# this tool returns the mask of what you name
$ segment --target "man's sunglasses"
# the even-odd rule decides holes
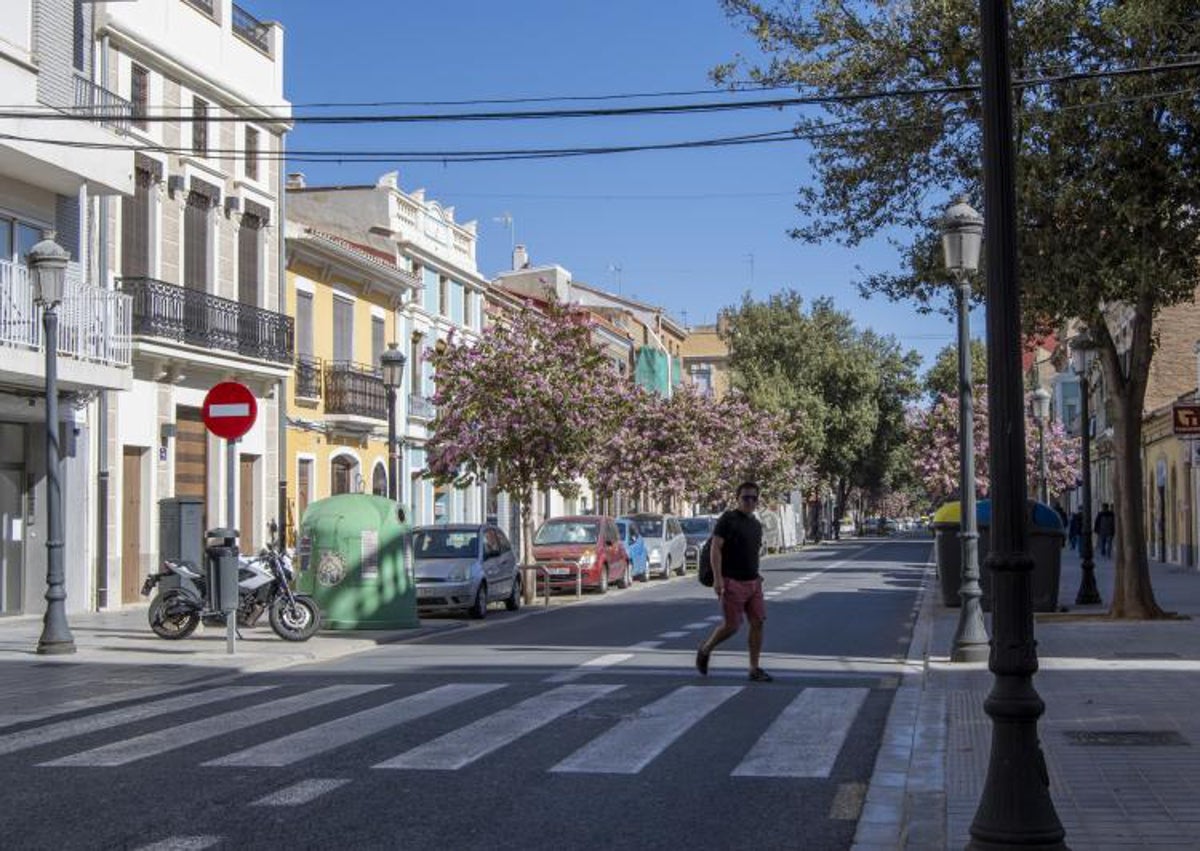
[[[757,502],[759,498],[757,494],[744,494],[740,496],[740,500],[746,501]]]

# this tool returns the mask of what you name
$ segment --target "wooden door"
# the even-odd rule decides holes
[[[139,600],[143,569],[141,560],[142,506],[142,464],[145,450],[137,447],[125,446],[123,456],[121,515],[122,531],[121,572],[121,603],[131,603]]]
[[[239,512],[238,516],[239,548],[242,553],[256,553],[258,538],[256,531],[254,503],[256,492],[254,480],[255,464],[259,456],[241,455],[239,459]]]
[[[200,499],[205,508],[202,527],[207,530],[207,457],[208,437],[200,409],[179,407],[176,413],[176,425],[174,495],[180,497],[194,497]]]

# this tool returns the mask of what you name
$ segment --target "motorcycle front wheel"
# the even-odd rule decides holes
[[[321,623],[320,609],[312,598],[305,595],[295,594],[290,601],[286,596],[278,596],[270,605],[269,618],[271,627],[280,638],[289,641],[306,641],[316,633]]]
[[[185,638],[192,634],[200,623],[200,613],[192,609],[181,611],[171,611],[183,608],[183,602],[179,594],[169,592],[167,595],[159,594],[154,597],[148,609],[148,618],[150,626],[154,633],[163,639],[176,640]]]

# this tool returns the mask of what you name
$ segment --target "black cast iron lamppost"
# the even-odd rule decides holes
[[[398,388],[402,385],[406,360],[405,354],[399,351],[397,343],[391,342],[379,358],[383,382],[386,389],[388,424],[388,480],[389,498],[399,501],[401,497],[399,459],[396,433],[397,429],[395,408]]]
[[[1009,50],[1008,0],[980,0],[981,74],[983,133],[984,214],[987,226],[987,316],[990,466],[992,521],[987,568],[993,572],[993,637],[988,665],[995,679],[984,707],[993,724],[987,777],[970,831],[974,851],[1014,848],[1065,849],[1063,829],[1051,799],[1045,759],[1039,745],[1037,723],[1045,708],[1032,682],[1038,669],[1031,588],[1033,561],[1029,554],[1026,519],[1025,436],[1021,357],[1021,324],[1018,281],[1014,131]]]
[[[49,231],[44,234],[44,239],[33,246],[27,256],[35,303],[42,307],[44,336],[45,374],[45,438],[47,538],[46,543],[47,565],[47,589],[44,596],[47,604],[37,650],[38,654],[70,654],[77,650],[68,624],[65,607],[66,598],[63,553],[62,493],[59,474],[60,469],[57,374],[57,308],[63,298],[69,253],[55,242],[55,232]]]
[[[982,615],[976,512],[974,446],[974,411],[969,328],[970,275],[977,271],[981,251],[984,220],[963,197],[947,209],[942,219],[942,241],[945,265],[956,280],[956,300],[958,323],[960,461],[960,517],[961,567],[959,595],[962,601],[950,659],[955,662],[979,662],[988,658],[988,638]]]
[[[1047,464],[1045,444],[1045,428],[1049,418],[1049,412],[1051,397],[1049,392],[1042,387],[1038,387],[1031,395],[1030,405],[1032,418],[1037,426],[1039,442],[1038,461],[1039,479],[1038,477],[1039,498],[1042,503],[1048,504],[1048,487]]]
[[[1079,379],[1081,407],[1081,450],[1082,484],[1080,544],[1081,566],[1081,580],[1076,599],[1076,605],[1101,604],[1102,600],[1095,580],[1091,504],[1091,433],[1090,410],[1090,372],[1094,344],[1085,330],[1070,340],[1072,368]]]

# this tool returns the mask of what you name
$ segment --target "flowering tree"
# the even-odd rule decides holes
[[[934,504],[959,497],[960,467],[958,418],[960,405],[956,396],[943,395],[936,399],[930,409],[913,413],[911,423],[913,434],[913,460],[917,477],[924,485]],[[1079,470],[1078,439],[1069,436],[1058,422],[1052,422],[1045,429],[1047,492],[1052,495],[1074,488]],[[986,392],[980,391],[975,394],[973,418],[975,446],[975,473],[977,493],[985,498],[989,491],[987,403]],[[1036,426],[1031,422],[1026,422],[1026,476],[1028,492],[1036,495],[1039,476],[1039,440]]]
[[[494,471],[498,488],[514,496],[521,509],[525,563],[531,559],[533,493],[536,487],[567,487],[579,475],[608,415],[617,375],[592,339],[586,315],[552,301],[539,311],[530,304],[486,329],[475,345],[453,342],[429,356],[436,371],[435,416],[426,446],[429,477],[440,483],[464,484],[481,480]]]

